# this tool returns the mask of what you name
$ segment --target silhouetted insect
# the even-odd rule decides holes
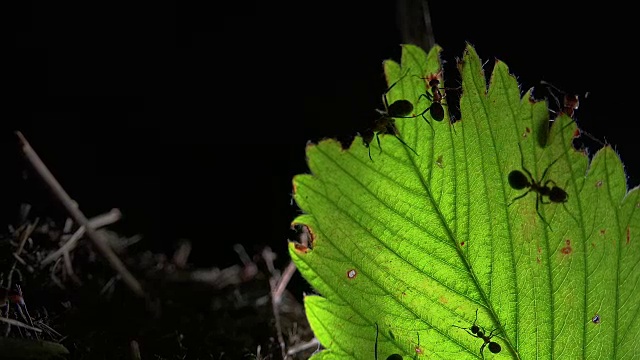
[[[553,92],[548,93],[555,99],[556,103],[561,109],[559,115],[563,113],[567,115],[575,122],[575,112],[579,107],[579,99],[578,95],[573,94],[569,94],[561,90],[555,86],[545,81],[541,81],[541,84],[545,85],[559,93],[563,95],[563,101],[561,106],[560,102]],[[603,146],[605,146],[603,142],[592,135],[590,133],[578,128],[577,133],[573,136],[577,137],[581,134],[584,134],[591,139]],[[589,93],[585,94],[585,99],[588,94]]]
[[[595,324],[600,324],[601,320],[599,315],[597,314],[592,318],[592,322]]]
[[[485,335],[486,331],[485,329],[476,324],[477,318],[478,308],[476,311],[476,316],[473,325],[469,328],[465,328],[454,325],[453,326],[464,330],[471,335],[478,338],[482,339],[484,342],[480,349],[480,353],[484,359],[483,351],[487,344],[490,351],[495,354],[501,352],[501,346],[496,342],[491,341],[491,338],[497,334],[494,335],[493,332],[498,329],[492,330],[489,335]]]
[[[376,328],[376,335],[374,347],[375,360],[378,360],[378,352],[377,348],[378,342],[378,331],[379,331],[377,322],[376,324],[375,322]],[[388,360],[402,360],[402,356],[398,354],[391,354],[385,359]]]
[[[427,78],[420,78],[426,81],[428,86],[431,92],[427,92],[419,96],[418,100],[423,97],[431,101],[431,105],[424,110],[418,115],[422,116],[425,121],[431,126],[431,122],[423,115],[428,111],[433,119],[439,122],[443,120],[445,115],[443,106],[442,101],[445,96],[440,90],[444,90],[440,86],[440,81],[438,78],[438,74],[429,75]]]
[[[541,81],[541,85],[542,84],[551,88],[563,95],[563,100],[561,113],[564,113],[573,119],[575,110],[577,110],[579,106],[579,99],[578,95],[568,94],[549,83],[545,81]],[[554,94],[550,92],[551,96],[553,96],[557,103],[560,107],[560,103],[558,99]]]
[[[366,130],[361,134],[364,146],[368,148],[369,152],[369,158],[373,161],[370,151],[370,144],[375,136],[381,153],[382,151],[380,144],[379,134],[390,134],[395,136],[400,142],[418,156],[416,151],[409,146],[406,142],[399,137],[399,133],[395,125],[395,118],[414,118],[418,115],[410,116],[406,116],[413,111],[413,105],[407,100],[402,99],[396,101],[389,105],[386,95],[393,87],[407,75],[407,72],[395,82],[388,87],[382,95],[382,102],[384,106],[384,110],[376,109],[380,116],[374,123],[372,127]]]
[[[525,193],[513,199],[509,206],[511,206],[515,201],[524,197],[532,191],[536,193],[536,212],[549,228],[552,228],[542,216],[539,211],[539,203],[547,204],[552,203],[565,203],[568,199],[568,195],[566,191],[559,187],[557,185],[553,180],[548,180],[544,181],[546,175],[551,166],[555,164],[559,159],[554,160],[545,170],[540,180],[536,181],[531,173],[525,168],[520,143],[518,143],[521,157],[521,166],[526,175],[522,172],[518,170],[511,171],[508,176],[508,180],[511,187],[516,190],[520,190],[526,188],[530,188]],[[543,201],[545,196],[550,200],[547,202]],[[550,183],[554,186],[549,187]]]

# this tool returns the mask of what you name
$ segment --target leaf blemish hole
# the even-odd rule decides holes
[[[347,277],[350,279],[354,279],[357,275],[357,271],[355,269],[351,269],[347,271]]]

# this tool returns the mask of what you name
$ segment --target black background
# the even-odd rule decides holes
[[[291,202],[292,176],[307,172],[304,149],[308,140],[355,134],[374,119],[385,86],[381,62],[388,58],[399,60],[402,39],[397,26],[395,1],[367,2],[322,1],[285,4],[274,2],[211,3],[207,5],[156,3],[148,6],[110,3],[93,4],[25,3],[13,18],[15,50],[8,55],[10,128],[21,130],[58,179],[89,217],[118,206],[126,216],[117,228],[126,234],[144,233],[147,248],[169,252],[179,238],[191,239],[195,247],[190,260],[197,266],[227,266],[239,262],[231,245],[242,242],[251,254],[267,244],[285,260],[290,221],[300,212]],[[640,166],[635,148],[635,90],[627,88],[638,76],[630,29],[633,11],[612,6],[534,2],[509,8],[487,7],[485,2],[429,2],[436,42],[444,48],[443,59],[449,63],[444,76],[454,75],[455,58],[462,56],[466,41],[474,45],[490,72],[495,57],[505,62],[518,79],[523,92],[545,80],[566,91],[589,96],[583,100],[577,114],[581,128],[612,144],[625,163],[630,188],[640,183]],[[34,201],[44,212],[57,210],[57,205],[36,179],[22,181],[23,165],[13,137],[8,133],[3,139],[2,158],[4,162],[3,211],[9,223],[19,201]]]

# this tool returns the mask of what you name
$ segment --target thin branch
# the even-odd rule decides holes
[[[282,298],[282,295],[291,278],[297,269],[293,261],[290,261],[284,272],[283,272],[282,276],[278,282],[277,287],[273,294],[273,301],[277,304],[279,304]]]
[[[45,266],[55,260],[66,252],[72,251],[81,237],[85,234],[85,226],[80,226],[68,240],[56,251],[48,255],[45,259],[41,261],[41,266]],[[99,215],[89,220],[89,225],[95,229],[114,223],[121,218],[121,214],[120,210],[116,208],[104,214]]]
[[[287,355],[292,356],[298,353],[314,347],[319,347],[320,343],[315,337],[309,341],[305,343],[299,344],[300,345],[290,347],[288,351]]]
[[[24,323],[17,320],[12,319],[0,316],[0,321],[4,322],[8,324],[13,325],[27,329],[37,332],[42,332],[42,330],[38,328],[32,327]]]
[[[18,136],[22,150],[25,156],[42,179],[50,188],[53,193],[67,210],[76,223],[84,227],[87,234],[103,257],[105,257],[113,269],[118,272],[127,286],[132,290],[134,294],[140,297],[144,297],[144,292],[141,285],[138,281],[128,270],[116,254],[109,246],[103,235],[95,231],[84,214],[75,206],[73,201],[58,182],[35,152],[22,134],[19,131],[15,133]]]
[[[288,357],[286,350],[286,346],[282,332],[282,328],[280,320],[279,307],[279,300],[277,303],[274,295],[275,295],[278,283],[280,277],[276,274],[275,269],[273,262],[275,255],[269,247],[265,247],[262,252],[262,256],[271,274],[269,281],[271,291],[272,305],[272,309],[274,316],[277,335],[278,340],[280,347],[283,360],[286,360]]]

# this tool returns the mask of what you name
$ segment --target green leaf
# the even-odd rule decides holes
[[[312,236],[309,246],[290,243],[290,254],[302,275],[320,295],[305,296],[305,307],[313,332],[326,349],[316,354],[313,359],[374,359],[374,346],[378,324],[378,359],[397,353],[409,358],[475,359],[482,358],[585,358],[630,359],[640,352],[640,192],[637,187],[627,193],[625,173],[618,155],[607,145],[591,158],[571,146],[577,126],[567,115],[558,116],[549,130],[547,103],[533,101],[528,91],[522,98],[517,82],[503,62],[497,60],[487,88],[481,60],[470,45],[458,65],[462,75],[461,120],[452,124],[429,117],[399,118],[394,121],[405,145],[391,134],[380,135],[380,147],[371,140],[371,155],[358,137],[348,150],[342,150],[337,140],[325,140],[306,148],[311,173],[294,177],[294,198],[303,212],[293,223],[307,226]],[[414,46],[404,45],[400,65],[389,60],[383,65],[389,84],[397,83],[388,94],[389,104],[404,98],[414,104],[414,113],[420,113],[431,104],[424,79],[440,72],[439,46],[426,53]],[[536,210],[537,193],[533,191],[516,201],[527,189],[512,189],[508,175],[514,170],[524,173],[522,164],[538,182],[549,190],[556,186],[567,192],[567,202],[550,202],[549,194],[540,197],[539,214]],[[479,353],[484,341],[467,332],[475,322],[486,335],[496,329],[490,341],[500,344],[501,352],[493,355],[487,346]]]
[[[0,337],[0,354],[2,359],[28,360],[59,359],[66,359],[66,355],[69,355],[69,351],[62,345],[58,343],[47,341],[41,341],[12,338],[6,338]]]

